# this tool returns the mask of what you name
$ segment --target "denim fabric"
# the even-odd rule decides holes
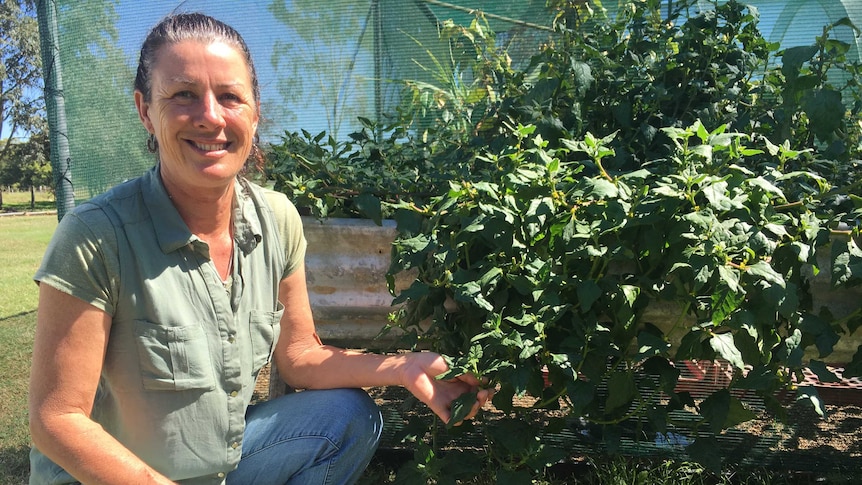
[[[378,445],[382,428],[382,416],[375,403],[364,391],[357,389],[337,389],[333,390],[310,390],[293,393],[249,407],[247,413],[242,455],[238,468],[229,474],[226,481],[228,485],[273,485],[278,484],[321,485],[351,484],[357,481],[371,459]]]

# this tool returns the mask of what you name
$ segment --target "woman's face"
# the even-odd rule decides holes
[[[135,101],[141,119],[148,131],[156,136],[158,143],[162,177],[169,188],[193,189],[222,188],[241,170],[251,151],[259,117],[258,107],[254,97],[250,73],[242,54],[233,47],[222,42],[204,43],[197,41],[184,41],[162,47],[159,51],[151,73],[151,99],[147,102],[139,91],[135,91]]]

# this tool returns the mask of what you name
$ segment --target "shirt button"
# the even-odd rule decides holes
[[[238,394],[239,393],[235,390],[230,393],[231,398],[232,397],[236,397]]]
[[[219,472],[217,475],[218,478],[223,478],[225,477],[225,473],[223,472]]]
[[[232,344],[235,343],[236,339],[234,335],[230,335],[228,339],[228,342]]]
[[[237,449],[239,447],[239,443],[237,442],[233,442],[231,445],[231,446],[233,449]]]

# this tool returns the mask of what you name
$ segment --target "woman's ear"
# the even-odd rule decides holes
[[[145,101],[143,93],[139,90],[135,90],[134,95],[134,99],[139,118],[149,133],[153,134],[155,131],[149,116],[149,103]]]

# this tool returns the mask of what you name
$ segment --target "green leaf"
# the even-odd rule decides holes
[[[693,328],[682,337],[679,347],[676,353],[675,358],[679,360],[689,360],[698,359],[703,357],[703,353],[702,341],[705,334],[703,330],[697,328]]]
[[[577,291],[578,301],[581,307],[581,312],[588,312],[592,306],[602,295],[602,290],[594,280],[586,280],[577,283]]]
[[[492,287],[496,285],[500,280],[502,276],[503,272],[499,267],[493,267],[483,274],[479,279],[479,284],[484,288]]]
[[[844,378],[862,377],[862,345],[859,345],[850,362],[845,367],[842,374]]]
[[[719,326],[723,325],[726,319],[738,308],[740,303],[744,300],[744,294],[740,292],[735,292],[728,286],[722,286],[718,287],[716,292],[711,296],[712,302],[712,316],[711,321],[715,326]],[[719,267],[719,272],[725,267]]]
[[[783,341],[783,345],[780,345],[776,350],[776,357],[784,361],[789,367],[800,367],[802,362],[802,358],[804,354],[804,349],[802,345],[802,332],[797,328],[787,337]]]
[[[739,284],[739,271],[724,265],[717,266],[719,276],[723,284],[726,285],[730,293],[736,294],[740,294],[739,297],[742,298],[742,294],[744,294],[744,290]]]
[[[784,289],[786,285],[783,277],[773,269],[771,265],[765,261],[759,261],[756,263],[746,267],[746,274],[759,277],[771,284],[779,286]]]
[[[844,122],[844,118],[840,116],[836,116],[836,113],[842,113],[845,109],[840,92],[830,89],[820,89],[806,93],[802,100],[802,108],[811,120],[811,129],[820,141],[829,141],[835,132],[841,128]]]
[[[843,17],[829,26],[830,30],[838,26],[845,26],[850,28],[854,30],[857,35],[862,34],[862,30],[853,23],[849,17]]]
[[[702,402],[700,406],[701,413],[708,422],[710,426],[710,430],[716,435],[722,432],[724,429],[732,427],[755,418],[756,414],[744,407],[741,401],[730,394],[729,390],[722,389],[715,392]]]
[[[782,190],[770,182],[761,177],[757,177],[746,180],[748,184],[761,189],[768,194],[770,194],[775,197],[782,201],[786,202],[787,200]]]
[[[526,456],[534,453],[539,445],[537,438],[537,429],[524,420],[508,419],[500,421],[488,429],[488,433],[495,448],[507,454],[519,457]]]
[[[504,413],[508,413],[512,410],[514,403],[515,390],[513,386],[505,382],[501,384],[500,389],[496,392],[492,398],[492,402],[495,407]]]
[[[605,413],[609,414],[621,409],[627,409],[636,395],[637,390],[633,376],[627,372],[614,372],[610,377],[608,381],[608,396],[605,408]]]
[[[820,357],[824,357],[829,355],[833,352],[834,346],[841,338],[835,331],[828,321],[816,315],[805,313],[800,317],[800,327],[804,334],[815,336],[815,344],[818,349]]]
[[[766,366],[761,365],[753,368],[739,381],[738,387],[742,389],[763,390],[773,389],[775,383],[779,381],[779,377],[775,370]]]
[[[841,382],[841,379],[828,368],[824,362],[817,360],[812,359],[808,366],[810,370],[816,374],[820,382],[826,383],[830,383]]]
[[[712,437],[700,436],[690,445],[686,447],[686,451],[691,459],[702,465],[707,469],[716,474],[721,473],[722,463],[721,454],[716,452],[720,448],[716,439]]]
[[[739,369],[744,369],[744,362],[741,355],[734,342],[734,337],[732,331],[720,334],[713,334],[709,341],[712,348],[720,357],[726,360]]]
[[[369,193],[363,193],[358,196],[354,200],[357,209],[361,215],[375,222],[378,226],[382,226],[382,215],[381,202],[379,198]]]
[[[728,211],[734,207],[732,200],[727,196],[728,184],[724,181],[718,181],[704,187],[702,191],[712,207],[719,211]]]
[[[838,286],[854,282],[862,281],[862,252],[853,239],[846,240],[839,238],[835,238],[832,242],[831,256],[833,261],[831,270],[832,274],[832,282],[833,286]]]
[[[797,390],[797,395],[796,402],[806,402],[810,403],[817,414],[822,418],[826,418],[826,410],[824,404],[820,398],[816,386],[800,386]]]
[[[584,183],[588,184],[587,194],[596,199],[611,199],[617,197],[618,193],[618,189],[616,185],[604,178],[595,178],[591,179],[586,179]]]
[[[668,359],[659,356],[650,358],[644,362],[643,366],[644,372],[650,375],[659,376],[659,386],[669,395],[672,395],[678,381],[680,374],[680,370],[672,364]]]
[[[786,49],[783,54],[782,57],[783,64],[781,70],[784,75],[791,78],[797,77],[803,64],[810,61],[818,51],[817,46],[799,46]]]
[[[450,428],[463,421],[469,414],[477,400],[477,394],[471,392],[469,393],[465,393],[454,400],[451,404],[451,412],[449,421],[447,423],[447,427]]]
[[[572,411],[573,415],[581,415],[585,407],[592,403],[595,397],[595,385],[590,382],[578,379],[574,381],[570,380],[566,382],[566,389],[567,395],[572,405]]]
[[[638,352],[635,358],[639,360],[645,359],[662,354],[671,348],[671,344],[664,340],[662,337],[646,331],[639,332],[637,337],[638,345]]]

